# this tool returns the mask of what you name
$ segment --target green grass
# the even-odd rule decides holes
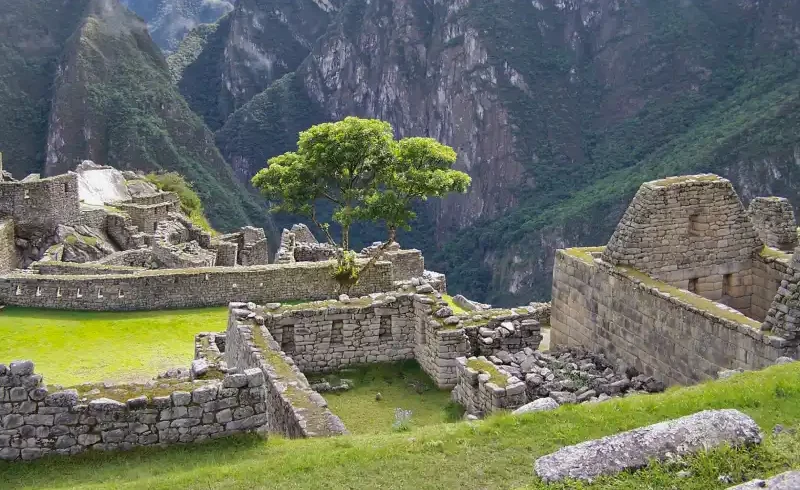
[[[483,361],[479,359],[469,359],[467,362],[467,367],[471,368],[479,372],[488,374],[491,376],[489,381],[500,387],[506,387],[508,383],[507,377],[500,373],[493,363],[487,361]]]
[[[454,313],[457,314],[466,313],[467,311],[457,304],[455,302],[452,296],[446,294],[442,294],[442,299],[447,302],[448,306],[450,306]]]
[[[179,367],[188,368],[193,357],[195,333],[206,331],[222,331],[226,328],[227,308],[218,308],[149,312],[98,313],[31,309],[9,307],[0,312],[0,363],[6,363],[14,360],[27,359],[34,361],[37,373],[43,374],[47,383],[66,385],[102,381],[132,382],[146,380],[170,368]]]
[[[792,254],[785,252],[769,247],[765,245],[760,253],[761,257],[768,258],[772,258],[784,260],[791,260]]]
[[[399,408],[412,411],[411,427],[419,427],[457,420],[462,416],[459,407],[451,405],[450,390],[439,390],[428,376],[414,360],[392,364],[378,364],[348,369],[329,375],[310,377],[312,383],[319,381],[323,377],[335,386],[343,378],[353,381],[354,387],[347,391],[335,393],[323,393],[331,411],[340,417],[351,434],[373,434],[391,432],[394,419],[394,409]],[[376,393],[381,393],[382,397],[381,401],[376,401]]]
[[[797,433],[775,437],[769,435],[776,424],[797,428],[800,423],[800,363],[793,363],[710,383],[648,396],[634,396],[594,405],[565,406],[553,411],[518,416],[500,415],[480,423],[443,424],[413,429],[409,432],[289,441],[275,436],[266,441],[248,437],[216,441],[202,445],[142,449],[121,453],[93,453],[65,459],[48,459],[32,463],[0,464],[0,482],[7,489],[214,489],[293,488],[438,489],[451,488],[470,489],[549,488],[562,489],[721,489],[731,486],[717,481],[719,474],[732,475],[734,482],[777,474],[790,468],[800,468],[800,437]],[[676,477],[677,466],[657,465],[646,470],[598,480],[592,487],[575,484],[545,486],[532,475],[533,460],[560,447],[712,408],[737,408],[753,417],[768,437],[760,447],[744,450],[719,449],[687,460],[690,478]]]

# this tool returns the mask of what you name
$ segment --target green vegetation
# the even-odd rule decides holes
[[[397,229],[410,229],[410,222],[417,217],[411,204],[433,197],[442,197],[453,192],[465,193],[472,179],[465,173],[450,169],[457,159],[454,150],[429,138],[414,137],[395,140],[391,124],[379,120],[348,117],[339,122],[318,124],[300,133],[296,151],[271,158],[267,167],[259,171],[252,179],[252,184],[274,203],[272,211],[299,214],[311,219],[324,234],[329,244],[346,252],[339,255],[334,277],[345,289],[358,282],[359,274],[378,260],[382,251],[395,241]],[[388,238],[379,251],[361,270],[357,269],[354,253],[350,252],[350,229],[357,221],[384,222],[388,232]],[[333,239],[328,222],[321,222],[317,208],[320,200],[333,207],[331,218],[340,228],[340,240]]]
[[[468,359],[466,366],[482,373],[488,374],[490,377],[489,381],[500,387],[506,387],[508,383],[507,377],[498,371],[494,364],[488,361],[484,361],[479,359]]]
[[[462,307],[455,303],[453,297],[447,294],[442,294],[442,299],[447,302],[448,306],[453,310],[454,314],[466,313],[467,311],[462,308]]]
[[[666,293],[683,301],[699,309],[708,311],[719,317],[724,318],[731,321],[749,326],[758,331],[761,329],[761,323],[746,316],[736,311],[721,307],[718,303],[693,293],[667,284],[652,278],[652,277],[633,268],[624,266],[616,266],[617,270],[651,288],[656,288],[663,293]]]
[[[116,384],[112,387],[106,387],[104,383],[84,383],[69,387],[76,389],[80,398],[88,401],[101,398],[107,398],[124,403],[129,399],[141,396],[147,396],[151,401],[153,397],[169,396],[173,391],[181,391],[190,392],[204,384],[201,382],[184,381],[176,379],[161,379],[153,386],[145,386],[141,384]]]
[[[4,339],[0,352],[0,362],[6,363],[17,359],[29,359],[34,361],[37,373],[43,374],[47,383],[67,385],[93,381],[133,382],[147,380],[168,369],[177,367],[188,368],[194,354],[194,335],[199,332],[224,330],[227,323],[227,308],[219,308],[149,312],[88,312],[43,310],[9,307],[0,312],[0,337]]]
[[[203,51],[207,44],[209,39],[216,31],[219,26],[218,22],[208,24],[203,24],[190,31],[180,43],[177,50],[167,57],[167,61],[172,79],[174,83],[178,83],[181,79],[184,71],[187,67],[196,61]]]
[[[309,376],[309,380],[312,384],[325,380],[333,386],[338,386],[343,378],[354,385],[348,391],[323,393],[332,412],[340,417],[351,434],[373,434],[390,432],[394,421],[394,410],[399,408],[413,412],[410,422],[411,427],[418,427],[460,420],[462,414],[461,410],[450,402],[450,390],[439,390],[415,360],[392,364],[375,364],[344,369],[334,374]],[[378,393],[382,394],[380,400],[375,400]]]
[[[481,423],[446,424],[417,428],[409,432],[301,440],[242,438],[222,440],[203,445],[143,449],[120,453],[92,453],[76,457],[0,465],[0,479],[8,488],[45,490],[54,488],[148,490],[192,488],[225,489],[275,488],[359,488],[372,489],[495,488],[623,490],[666,489],[721,490],[731,485],[718,481],[719,475],[730,475],[734,482],[769,476],[800,465],[800,362],[687,388],[673,388],[662,394],[624,398],[598,404],[561,407],[557,410],[520,416],[500,415]],[[545,486],[532,475],[533,459],[567,445],[714,408],[736,408],[753,417],[765,433],[765,443],[751,449],[718,449],[672,464],[658,464],[647,469],[598,480],[591,486],[569,483]],[[775,437],[771,431],[779,423],[787,429]],[[678,470],[689,470],[689,477],[678,477]]]
[[[205,216],[202,201],[196,192],[188,182],[179,174],[175,172],[166,172],[164,173],[151,173],[146,176],[147,181],[155,185],[158,189],[176,193],[179,198],[182,212],[189,217],[194,224],[204,230],[215,233]]]
[[[787,261],[791,260],[792,254],[785,252],[769,247],[765,245],[760,253],[761,257],[768,258],[772,258]]]

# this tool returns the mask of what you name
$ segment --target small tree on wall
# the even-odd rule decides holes
[[[442,197],[452,192],[466,192],[471,180],[467,174],[451,169],[457,157],[453,149],[430,138],[407,138],[395,141],[391,124],[378,120],[349,117],[339,122],[320,124],[300,133],[297,150],[270,159],[267,166],[253,177],[252,182],[265,196],[276,204],[271,210],[306,216],[323,232],[328,243],[340,250],[335,276],[341,284],[348,287],[355,283],[363,270],[371,266],[388,246],[395,242],[397,229],[410,229],[410,224],[416,216],[411,207],[413,202],[431,197]],[[350,250],[349,231],[355,221],[383,223],[387,229],[387,239],[361,272],[356,268],[355,255]],[[316,207],[325,200],[333,205],[332,220],[341,227],[340,241],[334,240],[329,223],[322,221]]]

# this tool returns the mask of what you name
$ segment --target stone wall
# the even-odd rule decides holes
[[[168,201],[154,204],[112,203],[110,204],[118,208],[130,216],[133,225],[137,227],[141,232],[148,233],[155,233],[158,222],[163,220],[168,219],[170,213],[176,212],[179,208],[175,202]]]
[[[0,272],[8,271],[16,268],[19,263],[19,256],[15,244],[15,234],[14,236],[15,227],[12,220],[0,221]]]
[[[628,268],[615,266],[600,260],[601,250],[571,249],[557,251],[554,270],[551,325],[551,346],[580,346],[605,353],[669,384],[689,384],[713,377],[722,369],[759,369],[771,365],[780,356],[796,357],[796,349],[786,340],[760,331],[761,324],[735,311],[686,291],[682,291]]]
[[[272,337],[269,331],[263,324],[263,318],[256,315],[255,305],[239,304],[231,304],[228,328],[226,332],[225,360],[228,365],[255,368],[264,373],[265,377],[267,417],[266,426],[270,432],[293,438],[302,437],[330,436],[348,433],[340,419],[327,408],[327,403],[322,396],[311,388],[306,378],[295,365],[293,361],[280,350],[280,346]]]
[[[756,197],[749,203],[748,214],[762,242],[768,246],[780,250],[791,251],[798,245],[798,232],[793,209],[788,199],[777,197]]]
[[[526,384],[517,378],[500,371],[483,357],[479,358],[470,358],[460,357],[456,360],[457,376],[458,381],[452,392],[452,399],[464,407],[467,413],[480,416],[506,409],[518,408],[527,402],[526,389]]]
[[[32,269],[43,275],[108,275],[131,274],[147,270],[140,267],[133,267],[121,265],[109,265],[93,263],[79,263],[52,261],[44,261],[31,264]]]
[[[80,223],[80,213],[77,178],[76,174],[70,173],[48,178],[27,180],[18,182],[0,181],[0,216],[13,219],[16,226],[16,235],[23,238],[29,238],[33,236],[44,236],[52,233],[59,224],[68,225],[75,225]]]
[[[259,429],[266,424],[265,379],[261,369],[252,369],[240,374],[227,375],[222,381],[189,383],[189,388],[155,396],[142,395],[121,401],[105,398],[94,399],[84,403],[75,389],[51,393],[44,383],[41,375],[35,374],[33,362],[23,361],[0,366],[0,460],[10,461],[35,459],[49,454],[72,455],[87,450],[123,450],[141,446],[196,442]],[[188,384],[182,383],[175,386],[180,387]]]
[[[399,361],[414,358],[415,322],[413,295],[399,294],[385,297],[376,304],[356,300],[352,303],[340,303],[329,306],[321,306],[317,309],[260,311],[266,326],[283,351],[292,358],[302,372],[330,372],[349,365]]]
[[[415,299],[415,331],[416,343],[414,353],[417,361],[423,369],[441,389],[454,387],[457,382],[457,373],[456,358],[469,355],[470,345],[464,329],[441,323],[432,316],[433,307],[437,302],[428,296],[418,295]]]
[[[759,254],[752,260],[751,278],[752,286],[751,307],[747,315],[758,321],[764,321],[782,281],[788,277],[788,272],[791,255],[781,254],[774,250]]]
[[[618,225],[603,254],[604,260],[615,265],[628,266],[682,289],[696,289],[711,300],[723,297],[723,285],[737,274],[749,270],[751,257],[763,247],[751,222],[730,182],[716,175],[702,175],[670,178],[646,183],[642,185]]]
[[[382,258],[393,263],[394,281],[407,281],[416,278],[422,277],[424,272],[424,258],[419,250],[413,249],[402,250],[386,252]]]
[[[333,262],[319,262],[230,268],[220,267],[179,270],[150,270],[132,275],[64,276],[17,274],[12,273],[0,277],[0,303],[17,306],[103,311],[150,310],[228,305],[232,301],[253,301],[263,303],[301,299],[320,300],[338,296],[338,283],[332,278]],[[353,294],[367,294],[393,289],[391,262],[378,262],[359,282],[353,289]]]

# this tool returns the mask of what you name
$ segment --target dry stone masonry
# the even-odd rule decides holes
[[[35,459],[49,454],[70,455],[89,450],[121,450],[144,446],[196,442],[260,429],[266,424],[265,379],[260,369],[250,369],[240,373],[227,375],[219,381],[180,383],[165,391],[151,390],[145,385],[133,396],[121,400],[103,397],[87,397],[74,389],[51,391],[44,383],[42,376],[34,373],[34,364],[29,361],[17,361],[8,366],[0,365],[0,460],[10,461]],[[101,391],[114,391],[111,387]]]
[[[748,214],[762,242],[769,247],[784,251],[792,251],[798,244],[798,232],[794,212],[788,199],[776,197],[758,197],[752,200],[748,209]]]
[[[797,227],[784,221],[789,217],[781,211],[781,218],[766,218],[767,213],[775,217],[777,199],[769,198],[752,206],[749,217],[728,181],[712,174],[663,179],[643,184],[619,224],[607,247],[558,250],[554,266],[551,341],[552,345],[581,346],[604,353],[646,375],[671,384],[688,384],[713,377],[722,369],[758,369],[768,366],[781,357],[797,358],[796,317],[792,308],[796,267],[790,255],[764,245],[759,236],[766,236],[764,229]],[[750,218],[761,215],[756,228]]]

